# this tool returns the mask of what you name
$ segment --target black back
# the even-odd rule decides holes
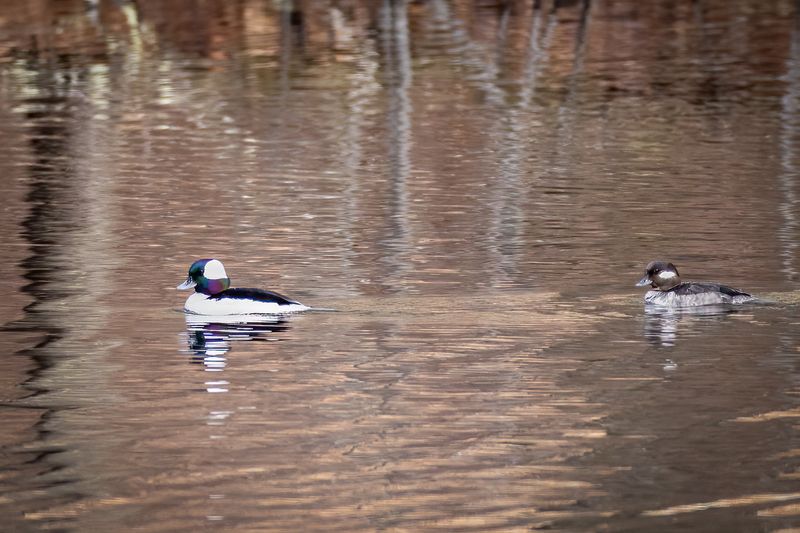
[[[262,302],[273,303],[280,305],[300,304],[298,302],[290,299],[277,293],[267,290],[252,288],[231,288],[209,297],[209,299],[244,299]]]
[[[675,292],[684,295],[699,294],[709,292],[718,292],[732,297],[737,296],[746,296],[750,297],[751,295],[740,290],[716,283],[700,282],[686,282],[680,284],[666,292]]]

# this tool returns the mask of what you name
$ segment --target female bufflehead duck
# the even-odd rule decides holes
[[[733,288],[716,283],[702,282],[682,282],[676,267],[671,263],[660,261],[654,261],[647,264],[645,276],[635,286],[640,287],[649,285],[654,289],[648,291],[645,296],[645,303],[650,304],[675,307],[684,306],[697,306],[719,304],[738,304],[756,300],[751,295]]]
[[[304,311],[310,308],[296,301],[267,290],[247,288],[230,288],[230,281],[221,262],[215,259],[201,259],[193,263],[190,267],[187,280],[176,288],[180,290],[194,288],[196,292],[187,298],[184,307],[185,312],[203,315],[280,314]]]

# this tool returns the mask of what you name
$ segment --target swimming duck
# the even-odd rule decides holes
[[[205,315],[279,314],[292,313],[311,309],[296,301],[271,291],[249,288],[230,288],[230,280],[221,261],[214,259],[199,259],[190,266],[187,280],[176,288],[180,290],[195,288],[195,293],[189,296],[184,305],[184,310],[189,313]]]
[[[753,296],[740,290],[716,283],[710,282],[682,282],[677,269],[672,263],[661,261],[653,261],[647,265],[645,275],[635,286],[640,287],[649,285],[652,289],[647,292],[644,299],[646,304],[677,307],[710,305],[717,304],[739,304],[756,300]]]

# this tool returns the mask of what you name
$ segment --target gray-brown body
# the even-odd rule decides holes
[[[645,303],[655,305],[675,307],[681,307],[726,304],[739,304],[755,300],[750,294],[718,283],[708,282],[682,282],[675,266],[671,263],[660,261],[655,261],[647,264],[645,276],[638,282],[636,286],[645,286],[649,285],[652,289],[645,294]]]

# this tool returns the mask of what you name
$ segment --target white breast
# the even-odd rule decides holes
[[[311,309],[301,304],[280,305],[273,302],[261,302],[243,299],[224,298],[220,299],[211,299],[206,294],[194,293],[187,298],[184,307],[184,311],[201,315],[234,315],[257,314],[283,314],[303,311]]]

